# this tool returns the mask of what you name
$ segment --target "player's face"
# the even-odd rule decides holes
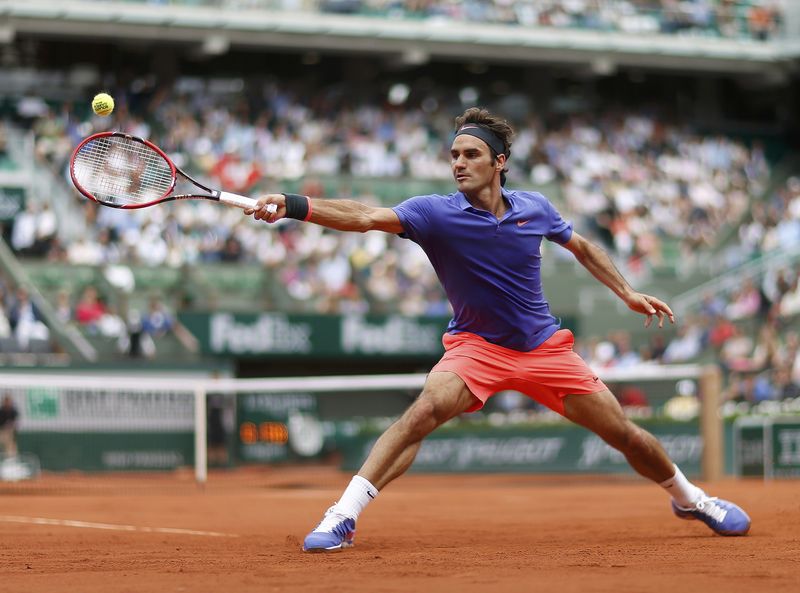
[[[475,137],[464,134],[456,137],[451,147],[451,164],[453,175],[459,191],[466,193],[476,192],[493,183],[494,177],[498,174],[497,163],[493,157],[490,149],[483,141]]]

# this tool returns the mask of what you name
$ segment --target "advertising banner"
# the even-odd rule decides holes
[[[624,456],[593,434],[579,427],[565,424],[558,426],[444,429],[434,433],[424,440],[412,468],[420,472],[482,472],[581,473],[633,473]],[[675,422],[671,423],[658,423],[645,427],[659,439],[672,459],[689,475],[699,475],[703,441],[696,422]],[[343,469],[352,470],[359,468],[378,436],[362,434],[342,443]]]
[[[194,464],[194,396],[192,392],[149,391],[130,391],[114,389],[29,388],[9,391],[20,413],[18,443],[21,451],[37,456],[43,470],[123,471],[170,470]]]
[[[178,315],[180,320],[198,339],[204,354],[241,357],[256,357],[305,356],[319,358],[339,358],[349,356],[395,358],[417,357],[431,359],[443,353],[441,340],[450,320],[450,316],[422,317],[411,317],[399,315],[305,315],[270,312],[258,314],[249,314],[222,312],[189,312]],[[562,318],[562,326],[576,331],[574,318]]]
[[[179,320],[199,339],[203,353],[243,357],[297,355],[320,357],[339,357],[351,355],[383,357],[412,356],[431,357],[443,352],[441,338],[450,319],[445,317],[417,318],[398,316],[348,316],[290,315],[281,313],[239,314],[221,312],[217,313],[182,313]]]

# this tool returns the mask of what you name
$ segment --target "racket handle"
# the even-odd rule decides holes
[[[255,199],[248,197],[228,192],[221,191],[219,194],[219,200],[224,203],[230,205],[244,209],[256,207],[257,201]],[[273,213],[277,211],[277,207],[275,204],[271,204],[266,208],[269,212]]]

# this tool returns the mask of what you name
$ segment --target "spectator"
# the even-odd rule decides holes
[[[7,131],[4,123],[0,121],[0,161],[8,157],[8,153],[7,148],[8,144],[7,135]]]
[[[0,290],[0,340],[12,338],[13,336],[11,325],[5,310],[5,306],[3,297],[2,290]]]
[[[765,41],[771,37],[775,32],[777,28],[778,6],[762,0],[762,2],[755,4],[749,8],[748,15],[748,24],[750,33],[753,38],[759,41]]]
[[[142,317],[142,325],[143,331],[155,338],[162,337],[173,330],[175,322],[172,316],[166,309],[161,301],[158,297],[152,296],[149,301],[148,312]]]
[[[649,409],[650,405],[645,391],[639,386],[631,384],[626,384],[618,386],[618,390],[613,393],[619,393],[618,399],[621,405],[629,412],[628,408]]]
[[[663,362],[667,346],[666,342],[663,335],[661,333],[652,335],[646,350],[646,355],[642,357],[645,360],[651,361],[659,363]]]
[[[675,363],[686,362],[694,359],[699,356],[703,348],[703,341],[702,330],[696,323],[690,320],[686,323],[678,325],[676,335],[669,343],[664,351],[663,360],[666,363]]]
[[[223,395],[216,394],[208,397],[207,427],[208,453],[208,464],[214,466],[223,466],[227,464],[229,460],[227,437],[227,431],[225,425],[225,400]]]
[[[0,444],[3,448],[5,456],[9,459],[17,456],[17,446],[16,439],[18,411],[10,394],[6,394],[3,398],[2,406],[0,408]]]
[[[134,359],[144,358],[151,359],[155,357],[156,353],[156,348],[152,337],[143,328],[141,316],[138,311],[131,311],[128,316],[126,327],[126,331],[121,334],[117,344],[120,352]]]
[[[800,386],[792,378],[789,367],[778,367],[773,370],[773,377],[772,381],[774,388],[774,395],[775,399],[784,400],[794,399],[800,397]]]
[[[761,295],[751,279],[745,279],[740,289],[735,292],[725,310],[726,317],[732,320],[744,319],[752,317],[760,310],[761,304]]]
[[[103,337],[120,339],[126,333],[126,325],[123,319],[117,312],[116,307],[112,304],[108,304],[96,324],[96,331]]]
[[[45,341],[49,339],[49,331],[38,308],[31,300],[28,290],[24,287],[18,287],[16,293],[14,302],[9,312],[9,321],[18,344],[23,350],[27,350],[32,340]]]
[[[191,352],[196,352],[199,347],[198,341],[167,309],[158,297],[152,296],[150,299],[147,313],[141,319],[141,331],[152,339],[158,339],[170,334],[174,335],[181,343],[185,348]]]
[[[47,201],[40,208],[36,216],[36,224],[34,241],[30,251],[30,255],[36,257],[43,257],[48,254],[56,237],[57,229],[57,218]]]
[[[241,243],[237,237],[233,235],[229,235],[224,243],[224,246],[220,254],[220,261],[228,263],[236,263],[242,261],[243,258],[242,247]]]
[[[788,319],[793,317],[800,313],[800,278],[796,273],[786,291],[781,296],[777,305],[779,315],[783,318]]]
[[[623,331],[618,331],[611,337],[615,348],[614,365],[615,368],[627,368],[637,366],[642,363],[642,359],[638,352],[631,348],[631,338],[630,333]]]
[[[721,350],[726,342],[738,334],[738,329],[732,322],[721,314],[717,314],[712,320],[712,324],[709,333],[708,340],[710,345],[717,351]]]
[[[94,286],[89,285],[85,287],[78,302],[75,307],[75,320],[89,332],[95,334],[98,330],[98,324],[106,311],[106,308],[99,296],[97,290]]]
[[[57,292],[55,305],[54,305],[56,316],[60,323],[65,325],[71,323],[73,320],[73,313],[71,303],[70,294],[68,290],[63,288]]]
[[[28,201],[25,210],[19,213],[15,216],[11,234],[11,246],[15,252],[21,255],[30,255],[36,239],[37,229],[37,213],[38,205],[32,201]]]
[[[719,356],[721,361],[729,368],[741,371],[750,370],[754,370],[750,355],[754,346],[754,341],[750,336],[745,334],[735,325],[731,323],[727,323],[721,324],[716,327],[721,328],[730,329],[730,333],[725,335],[724,341],[719,344]],[[713,344],[717,335],[712,332],[711,339]]]
[[[743,403],[751,405],[757,403],[755,393],[755,375],[751,373],[747,374],[735,373],[730,374],[728,387],[723,391],[722,400],[726,402]]]

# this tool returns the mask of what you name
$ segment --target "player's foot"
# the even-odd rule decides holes
[[[734,536],[745,535],[750,529],[751,521],[748,515],[737,505],[728,501],[704,495],[701,499],[690,508],[679,507],[673,499],[672,504],[672,510],[677,517],[688,520],[699,520],[703,522],[717,534],[727,536]]]
[[[355,521],[351,518],[345,516],[334,511],[335,507],[331,507],[326,513],[319,525],[305,537],[303,548],[304,552],[334,552],[352,546],[355,533]]]

